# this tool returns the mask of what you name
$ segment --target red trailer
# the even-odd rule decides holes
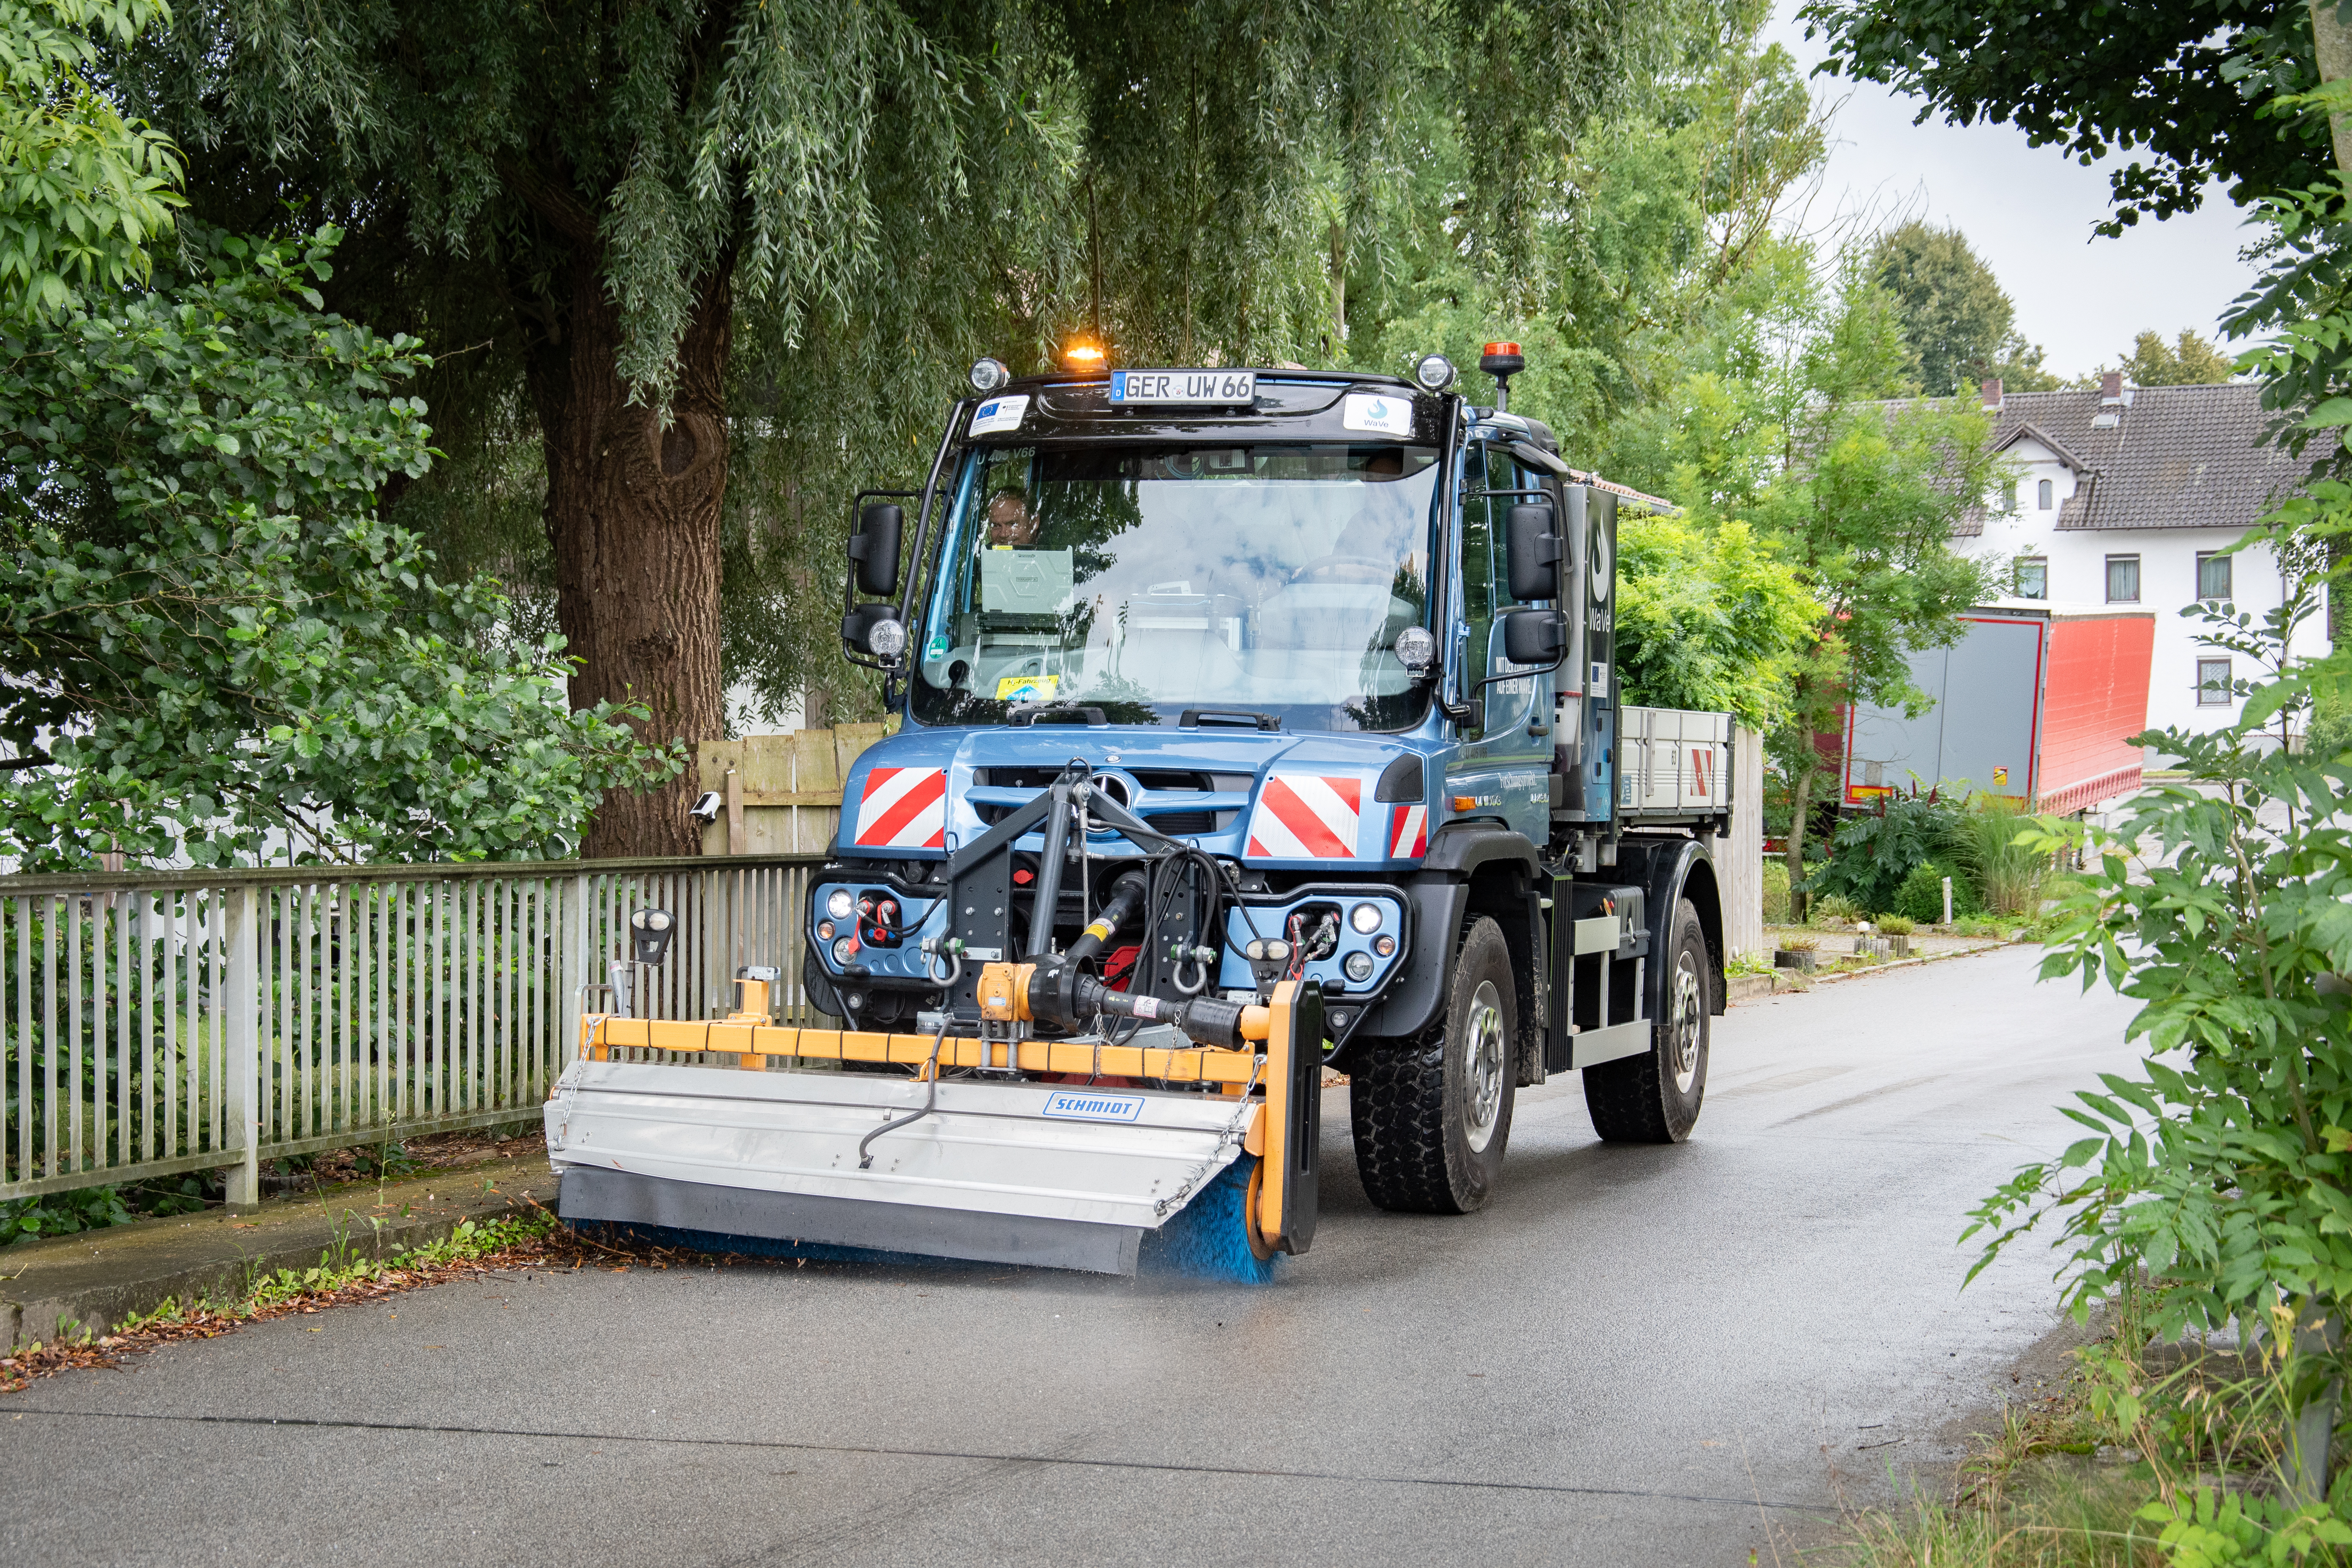
[[[2017,798],[2039,811],[2067,815],[2139,786],[2143,754],[2126,740],[2145,728],[2155,613],[2101,606],[2070,607],[2011,599],[1966,613],[1966,636],[1951,647],[1920,651],[1911,658],[1911,679],[1934,703],[1916,719],[1896,709],[1863,705],[1847,712],[1843,801],[1864,805],[1883,795],[1937,785]]]

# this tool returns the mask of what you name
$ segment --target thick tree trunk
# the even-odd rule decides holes
[[[2309,8],[2314,36],[2315,60],[2323,83],[2333,82],[2352,74],[2352,27],[2338,9],[2337,0],[2310,0]],[[2339,172],[2352,174],[2352,115],[2339,114],[2331,116],[2331,140]]]
[[[1792,922],[1802,924],[1809,915],[1810,900],[1803,888],[1804,873],[1803,849],[1809,825],[1811,792],[1820,770],[1813,765],[1801,768],[1791,783],[1791,815],[1784,851],[1784,863],[1790,880],[1790,917]]]
[[[580,666],[569,687],[575,709],[603,701],[646,706],[651,718],[636,726],[649,742],[715,741],[723,734],[719,661],[719,514],[727,471],[724,384],[730,344],[730,289],[727,270],[701,281],[694,321],[679,345],[680,374],[667,430],[650,407],[631,404],[615,367],[620,329],[593,246],[581,246],[561,320],[530,351],[530,380],[542,431],[549,485],[546,517],[557,570],[559,626]],[[700,785],[690,763],[681,778],[651,794],[610,791],[595,816],[582,852],[588,858],[694,854],[700,841],[687,813]]]

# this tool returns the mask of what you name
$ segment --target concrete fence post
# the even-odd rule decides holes
[[[1763,743],[1759,731],[1735,727],[1732,743],[1731,832],[1716,839],[1714,848],[1722,879],[1726,958],[1761,952],[1765,942],[1762,909]]]
[[[229,888],[225,893],[226,1005],[221,1021],[220,1047],[223,1051],[224,1131],[228,1151],[239,1159],[223,1170],[225,1205],[233,1212],[249,1211],[259,1204],[258,1146],[261,1136],[259,1060],[261,1053],[261,889],[249,884]]]
[[[577,1054],[582,1012],[582,992],[591,972],[590,944],[593,873],[583,871],[569,878],[564,898],[563,930],[560,951],[562,1031],[558,1068],[568,1068]]]

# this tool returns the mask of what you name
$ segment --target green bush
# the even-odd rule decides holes
[[[1790,919],[1791,907],[1790,877],[1785,860],[1776,856],[1764,860],[1762,870],[1762,919],[1769,924],[1785,923]]]
[[[1952,879],[1953,913],[1956,919],[1978,913],[1981,908],[1972,881],[1949,861],[1925,860],[1906,875],[1891,903],[1893,912],[1924,923],[1939,923],[1943,919],[1942,879],[1948,875]]]
[[[1827,864],[1809,876],[1807,887],[1818,901],[1822,895],[1843,896],[1869,911],[1890,910],[1906,877],[1924,861],[1948,855],[1963,813],[1950,802],[1940,798],[1897,796],[1882,801],[1878,809],[1846,818],[1836,829]]]

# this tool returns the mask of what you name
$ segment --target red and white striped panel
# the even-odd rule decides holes
[[[1363,786],[1361,778],[1279,773],[1269,778],[1260,794],[1251,820],[1245,852],[1249,857],[1283,859],[1355,859]]]
[[[1423,805],[1405,805],[1393,807],[1390,858],[1393,859],[1417,859],[1424,857],[1427,850],[1427,807]]]
[[[859,847],[897,848],[940,848],[944,847],[946,779],[943,769],[917,767],[876,768],[869,773],[859,805],[853,843]]]

